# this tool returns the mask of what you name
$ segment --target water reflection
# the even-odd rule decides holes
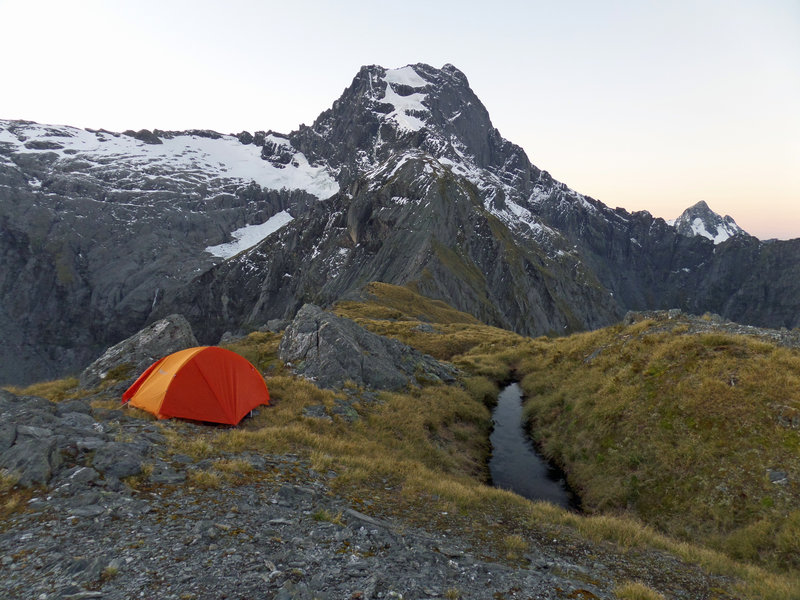
[[[522,425],[522,393],[518,383],[513,383],[502,390],[498,398],[498,403],[493,413],[494,428],[490,438],[492,454],[489,464],[493,485],[499,488],[507,489],[531,500],[544,500],[563,507],[578,510],[578,500],[568,488],[562,474],[558,470],[547,463],[536,451]]]

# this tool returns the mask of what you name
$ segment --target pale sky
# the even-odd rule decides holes
[[[615,206],[671,218],[701,199],[717,212],[731,215],[743,229],[761,238],[800,238],[800,0],[640,0],[486,1],[404,0],[400,2],[287,0],[159,1],[0,0],[0,117],[113,130],[208,128],[227,133],[273,129],[285,133],[311,122],[347,88],[361,65],[378,64],[391,68],[422,61],[438,67],[450,62],[463,71],[503,136],[523,147],[534,164],[578,191]]]

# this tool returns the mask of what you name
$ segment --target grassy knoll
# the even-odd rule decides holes
[[[786,571],[800,567],[800,487],[793,475],[784,483],[774,483],[784,473],[800,473],[800,431],[792,427],[790,417],[800,411],[800,353],[746,337],[718,333],[686,334],[684,323],[646,320],[627,327],[619,326],[540,343],[517,366],[527,398],[526,413],[533,431],[545,453],[563,465],[582,497],[585,508],[593,513],[629,514],[666,533],[720,550],[731,556]]]

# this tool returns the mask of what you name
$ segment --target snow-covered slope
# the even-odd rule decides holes
[[[292,150],[288,164],[276,165],[261,158],[261,146],[242,143],[237,137],[209,132],[170,132],[127,134],[88,130],[65,126],[40,125],[34,122],[0,121],[0,142],[6,152],[0,155],[0,160],[9,166],[14,164],[14,155],[31,154],[52,154],[53,168],[68,167],[72,172],[96,178],[121,190],[143,192],[156,192],[163,188],[163,178],[192,185],[204,184],[211,191],[220,191],[231,181],[246,183],[252,181],[266,189],[304,190],[322,199],[329,197],[338,191],[339,187],[329,172],[323,167],[310,165],[303,154]],[[288,140],[274,135],[267,136],[274,143],[291,149]],[[38,187],[42,182],[31,181],[31,185]]]
[[[226,259],[230,258],[243,251],[253,247],[290,222],[293,218],[288,212],[284,210],[270,217],[266,222],[256,225],[249,225],[232,232],[232,236],[235,241],[213,246],[206,247],[206,252],[218,257]]]
[[[710,209],[705,201],[701,201],[687,209],[672,223],[679,233],[687,237],[701,236],[713,241],[715,245],[723,242],[734,236],[748,234],[736,224],[732,217],[726,215],[722,216]]]

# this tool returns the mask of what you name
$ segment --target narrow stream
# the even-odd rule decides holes
[[[490,438],[492,452],[489,467],[493,485],[499,488],[508,489],[530,500],[544,500],[571,510],[579,510],[579,500],[567,487],[563,474],[538,454],[522,424],[522,393],[518,383],[511,383],[500,392],[497,405],[493,413],[494,428]]]

